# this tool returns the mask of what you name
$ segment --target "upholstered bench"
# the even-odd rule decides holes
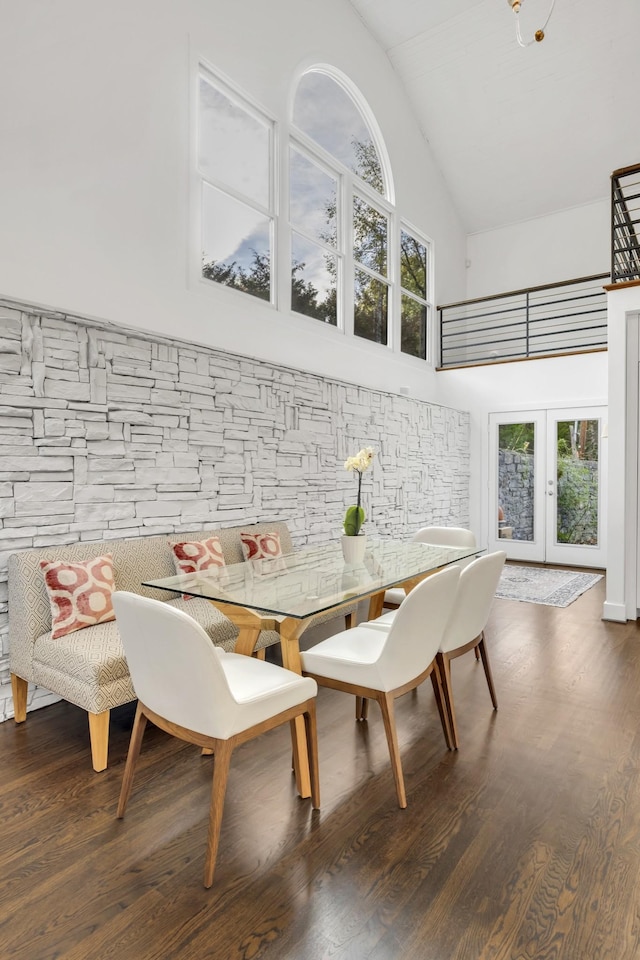
[[[188,541],[202,541],[213,536],[219,538],[225,564],[244,562],[240,533],[244,530],[252,534],[278,533],[283,554],[293,551],[291,539],[286,523],[280,521],[226,528],[182,532],[169,535],[89,542],[27,550],[13,554],[9,560],[9,620],[10,662],[15,722],[26,720],[28,684],[33,683],[88,711],[93,767],[97,772],[107,767],[110,709],[136,699],[115,620],[97,623],[56,637],[52,631],[51,604],[41,562],[79,563],[111,555],[115,588],[158,599],[187,612],[205,629],[213,643],[233,651],[238,632],[234,624],[205,599],[186,598],[141,586],[141,581],[171,576],[177,573],[172,544]],[[256,645],[257,651],[280,641],[275,631],[262,631]],[[333,614],[319,618],[315,622],[337,616]],[[339,617],[354,611],[342,609]]]

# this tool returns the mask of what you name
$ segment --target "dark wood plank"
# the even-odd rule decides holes
[[[430,684],[396,701],[396,718],[408,799],[407,810],[398,809],[381,716],[373,703],[366,723],[354,723],[354,699],[324,688],[318,698],[322,810],[316,813],[295,794],[288,727],[238,748],[232,762],[216,876],[211,891],[203,889],[202,877],[213,760],[150,727],[146,736],[126,816],[119,822],[115,816],[134,705],[113,712],[109,769],[100,775],[91,772],[86,715],[65,703],[30,714],[24,725],[1,724],[0,951],[3,957],[56,960],[249,960],[365,960],[634,960],[640,951],[640,630],[637,624],[611,624],[600,620],[604,591],[601,583],[565,610],[501,600],[495,603],[486,636],[501,709],[493,712],[481,665],[469,654],[451,663],[462,747],[456,752],[446,751]]]

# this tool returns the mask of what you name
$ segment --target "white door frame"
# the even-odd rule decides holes
[[[555,422],[569,419],[600,419],[601,426],[607,422],[607,406],[603,401],[577,406],[564,405],[539,407],[535,409],[515,409],[488,413],[488,550],[506,550],[509,559],[601,568],[606,565],[606,510],[607,502],[606,487],[607,477],[606,460],[608,444],[599,442],[599,520],[598,545],[593,548],[556,543],[555,479],[556,465]],[[497,512],[498,482],[498,448],[497,431],[498,424],[521,423],[535,423],[535,435],[533,468],[535,477],[533,507],[535,511],[532,540],[511,540],[498,536]]]
[[[545,560],[552,563],[599,568],[606,567],[606,515],[607,499],[605,495],[604,482],[607,475],[607,460],[608,444],[602,442],[602,432],[606,416],[606,407],[594,406],[558,409],[548,409],[547,415],[547,499],[545,540],[546,544]],[[556,422],[571,420],[598,420],[598,541],[596,545],[575,545],[560,543],[557,539],[557,511],[555,507],[557,500],[556,478],[557,470],[557,439]]]
[[[498,537],[498,426],[514,423],[533,423],[535,428],[534,456],[533,465],[534,478],[541,477],[545,472],[546,450],[546,410],[520,410],[516,412],[489,413],[489,551],[506,550],[508,559],[536,562],[543,562],[545,558],[545,527],[544,522],[546,505],[545,498],[546,491],[543,482],[534,482],[533,513],[534,522],[531,541]]]

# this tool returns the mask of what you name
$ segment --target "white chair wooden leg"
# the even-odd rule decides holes
[[[436,662],[431,673],[431,679],[437,706],[446,743],[448,749],[453,749],[453,745],[448,711],[445,701],[439,666]]]
[[[311,701],[304,716],[308,755],[309,759],[309,767],[311,786],[311,794],[312,804],[314,809],[320,809],[319,766],[318,761],[317,738],[316,713],[315,701]]]
[[[483,634],[478,646],[478,648],[484,669],[485,675],[489,689],[490,695],[494,709],[497,710],[498,706],[492,674]]]
[[[458,749],[459,745],[458,731],[453,698],[450,659],[446,654],[439,653],[437,660],[440,672],[444,698],[444,702],[448,713],[452,744],[453,749]]]
[[[216,748],[215,753],[212,791],[209,818],[209,824],[204,875],[204,885],[207,889],[212,885],[218,850],[221,824],[233,745],[233,740],[220,740]]]
[[[406,808],[407,803],[395,721],[394,708],[394,701],[392,695],[385,693],[380,693],[377,699],[380,704],[395,782],[399,808]]]
[[[131,790],[137,761],[139,756],[142,742],[147,723],[147,718],[140,703],[138,703],[133,725],[132,732],[123,778],[117,811],[117,818],[123,818]]]

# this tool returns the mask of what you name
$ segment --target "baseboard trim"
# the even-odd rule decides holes
[[[620,622],[626,622],[628,618],[627,619],[626,605],[617,603],[604,602],[603,607],[602,619],[605,620]]]

